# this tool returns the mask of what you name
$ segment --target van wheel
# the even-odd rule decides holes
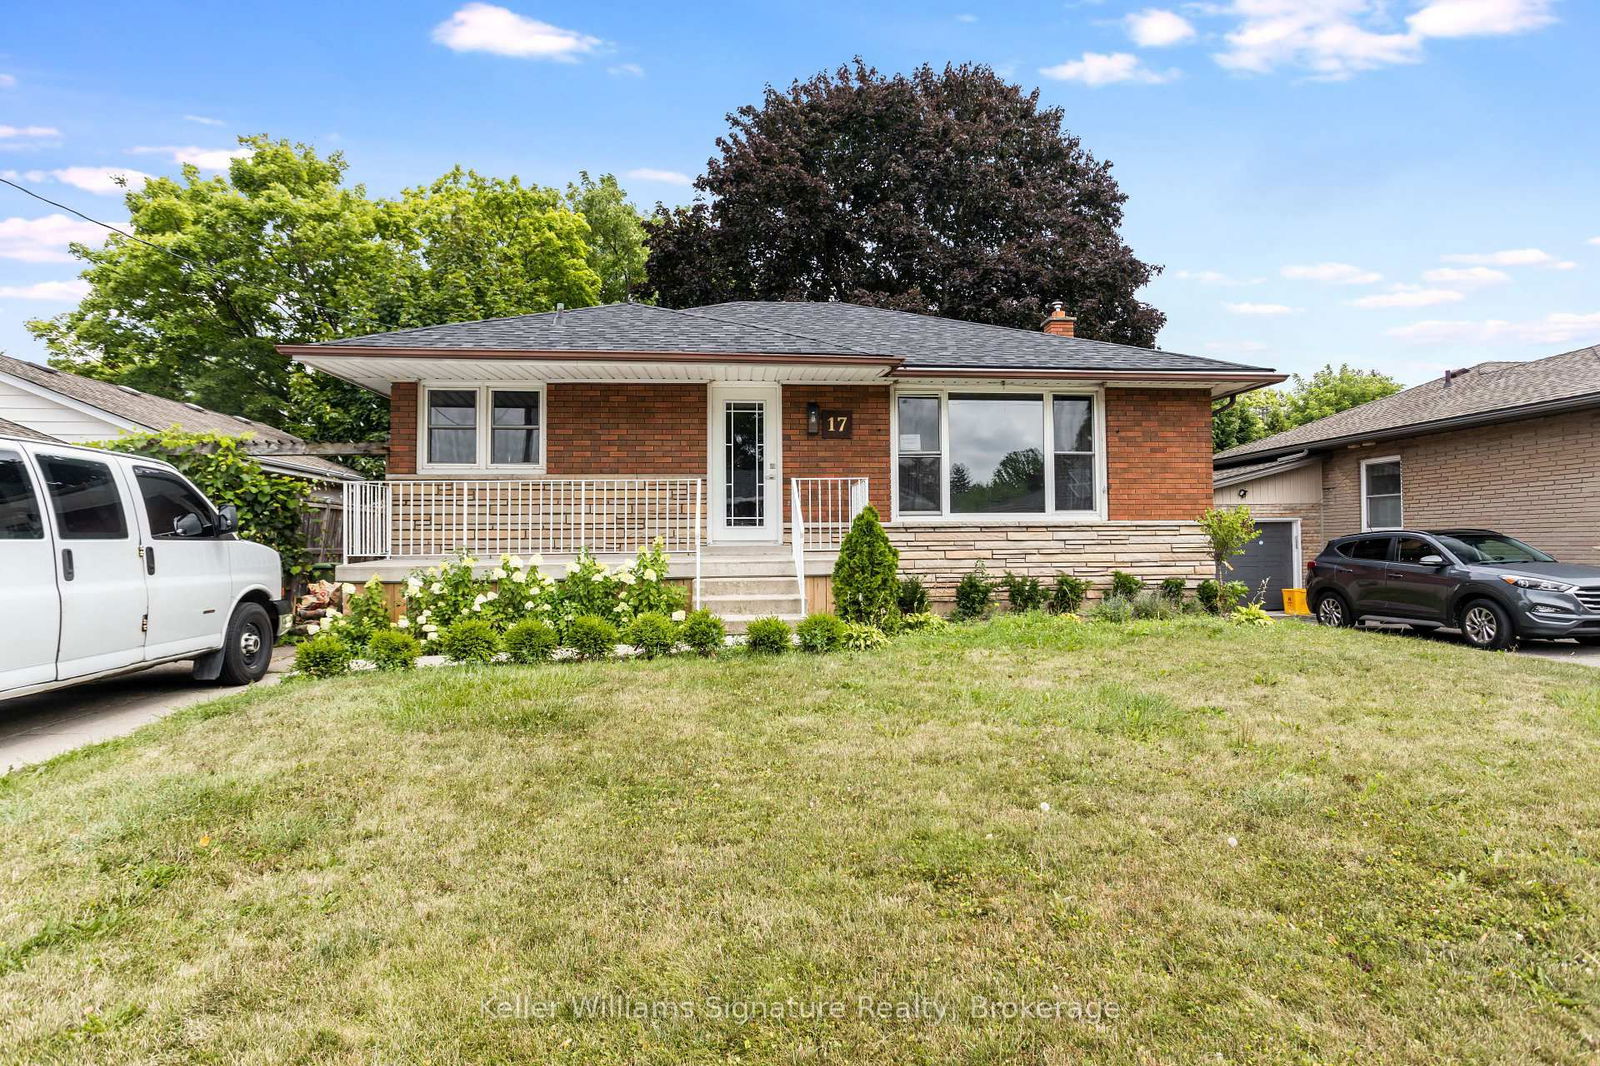
[[[1514,645],[1516,638],[1508,613],[1491,599],[1477,599],[1464,606],[1461,616],[1461,631],[1468,644],[1483,650],[1503,650]]]
[[[1326,592],[1318,598],[1316,606],[1316,617],[1320,625],[1335,627],[1347,627],[1353,625],[1355,621],[1353,613],[1342,596],[1334,592]]]
[[[222,655],[222,666],[219,678],[225,685],[244,685],[258,681],[266,674],[270,663],[275,635],[270,615],[260,604],[246,602],[237,607],[227,627]]]

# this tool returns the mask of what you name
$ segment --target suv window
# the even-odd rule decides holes
[[[1385,561],[1388,556],[1389,545],[1392,537],[1370,537],[1347,542],[1339,546],[1338,552],[1347,557],[1367,561]]]
[[[137,467],[136,479],[149,521],[152,536],[158,538],[176,538],[175,523],[185,515],[192,514],[200,518],[203,524],[205,537],[214,534],[215,528],[214,512],[194,488],[172,473],[151,468]]]
[[[61,538],[65,540],[115,540],[127,538],[128,529],[120,495],[110,467],[104,463],[50,455],[37,455],[50,496]]]
[[[1412,537],[1402,537],[1397,541],[1397,562],[1420,566],[1422,557],[1431,555],[1443,557],[1443,552],[1433,544],[1423,539]]]
[[[20,453],[7,449],[0,449],[0,540],[42,539],[44,535],[42,517],[37,498]]]

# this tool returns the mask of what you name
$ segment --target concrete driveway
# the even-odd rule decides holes
[[[0,701],[0,773],[42,761],[83,745],[121,736],[184,707],[237,690],[192,680],[192,664],[185,662],[158,666],[136,673],[18,699]],[[275,683],[293,662],[291,649],[278,649],[264,683]]]

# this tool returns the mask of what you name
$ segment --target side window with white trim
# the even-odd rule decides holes
[[[1365,462],[1362,467],[1362,486],[1366,529],[1393,529],[1403,526],[1402,479],[1400,458]]]

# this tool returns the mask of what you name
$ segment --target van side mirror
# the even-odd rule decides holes
[[[1418,561],[1419,565],[1431,567],[1444,567],[1445,561],[1440,555],[1434,554],[1423,555]]]
[[[174,519],[174,532],[176,536],[183,538],[197,537],[203,535],[205,528],[204,520],[197,514],[189,512]]]
[[[236,532],[238,528],[238,515],[237,508],[230,504],[222,507],[218,513],[216,527],[217,533],[221,535]]]

